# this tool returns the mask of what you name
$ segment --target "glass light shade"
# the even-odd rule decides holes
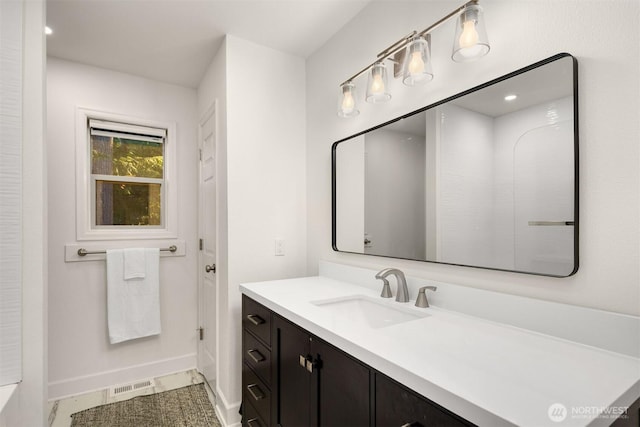
[[[366,100],[367,102],[374,103],[385,102],[391,99],[391,94],[387,91],[388,83],[387,74],[385,66],[382,62],[380,62],[373,65],[369,74],[367,89]]]
[[[482,8],[478,5],[468,5],[459,15],[457,21],[453,48],[452,59],[457,62],[464,62],[477,59],[489,53],[490,47],[484,23]]]
[[[427,40],[423,37],[417,37],[407,46],[403,66],[403,83],[408,86],[413,86],[423,84],[433,79],[433,74],[431,62],[430,46]]]
[[[356,101],[356,90],[355,85],[351,82],[347,82],[340,87],[340,91],[338,105],[338,116],[345,118],[357,116],[359,112]]]

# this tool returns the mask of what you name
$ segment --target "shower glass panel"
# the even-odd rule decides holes
[[[565,276],[571,273],[574,267],[572,253],[574,241],[574,216],[572,198],[575,186],[572,166],[574,161],[573,132],[573,121],[562,121],[533,129],[523,134],[516,143],[514,149],[514,264],[516,270],[531,271],[540,271],[550,275]]]

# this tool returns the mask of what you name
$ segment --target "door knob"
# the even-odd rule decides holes
[[[205,270],[207,273],[211,272],[215,273],[216,272],[216,268],[215,264],[211,264],[213,265],[207,265],[205,266]]]

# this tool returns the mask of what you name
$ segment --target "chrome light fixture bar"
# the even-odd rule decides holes
[[[388,101],[392,98],[388,90],[387,73],[384,61],[388,59],[394,63],[393,77],[402,79],[403,83],[408,86],[414,86],[423,84],[433,79],[433,74],[431,62],[431,32],[452,18],[457,17],[456,32],[454,38],[453,49],[451,59],[457,62],[465,62],[480,58],[488,53],[490,48],[484,24],[482,9],[479,4],[479,0],[471,0],[461,6],[427,28],[419,32],[413,31],[388,47],[377,55],[376,60],[343,82],[340,86],[340,97],[338,105],[338,117],[353,117],[359,114],[356,97],[356,88],[353,81],[365,73],[369,73],[366,97],[367,102],[376,103]]]

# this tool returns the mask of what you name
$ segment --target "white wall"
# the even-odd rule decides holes
[[[233,36],[227,36],[225,44],[214,60],[203,80],[198,91],[199,114],[217,97],[219,110],[225,110],[226,121],[220,116],[220,145],[226,160],[226,167],[217,171],[227,176],[218,180],[221,186],[226,186],[227,211],[217,218],[226,218],[227,224],[219,223],[228,238],[227,247],[219,248],[219,255],[227,251],[226,271],[217,278],[219,289],[218,326],[218,397],[226,406],[219,409],[227,423],[240,422],[237,412],[241,398],[241,296],[238,287],[241,283],[299,276],[304,276],[306,269],[306,196],[305,173],[305,65],[303,59],[252,43]],[[274,238],[285,239],[285,256],[274,256]]]
[[[639,26],[639,5],[636,1],[596,2],[513,0],[482,0],[492,50],[489,55],[474,63],[455,63],[449,60],[454,23],[448,23],[433,33],[434,80],[423,87],[407,88],[396,79],[389,83],[393,98],[388,104],[370,105],[359,99],[361,115],[345,121],[335,115],[335,97],[339,83],[373,60],[379,51],[411,30],[421,30],[460,4],[453,1],[431,1],[373,2],[307,61],[307,120],[308,274],[317,274],[317,261],[322,259],[375,268],[393,266],[402,268],[414,276],[502,292],[632,314],[640,315],[640,250],[639,203],[640,191],[638,134],[640,39],[629,36],[629,29]],[[331,226],[330,147],[333,142],[413,110],[550,56],[559,52],[569,52],[576,56],[579,62],[580,184],[580,269],[576,275],[562,279],[338,253],[331,250]],[[366,78],[355,81],[363,90]]]
[[[342,251],[359,252],[364,252],[365,248],[364,240],[365,234],[365,137],[363,135],[337,146],[336,153],[336,175],[341,183],[336,189],[336,247]]]
[[[49,390],[51,398],[195,367],[197,315],[197,196],[197,99],[195,90],[49,57],[47,73],[48,113],[48,183],[49,193],[48,216],[51,225],[49,229]],[[162,333],[157,336],[110,345],[108,340],[106,308],[106,273],[104,260],[64,263],[64,244],[75,243],[76,234],[75,201],[75,113],[78,106],[154,120],[175,122],[177,126],[177,159],[178,239],[186,240],[186,257],[163,257],[160,262],[161,315]]]
[[[365,198],[364,202],[365,230],[371,241],[371,247],[365,247],[365,254],[393,254],[397,257],[411,259],[424,259],[426,255],[425,187],[426,183],[425,165],[426,146],[424,137],[404,132],[380,129],[365,135]]]
[[[437,220],[439,248],[437,261],[458,264],[494,266],[493,251],[493,237],[494,231],[493,212],[493,121],[491,117],[450,104],[436,107],[440,126],[438,190]]]

